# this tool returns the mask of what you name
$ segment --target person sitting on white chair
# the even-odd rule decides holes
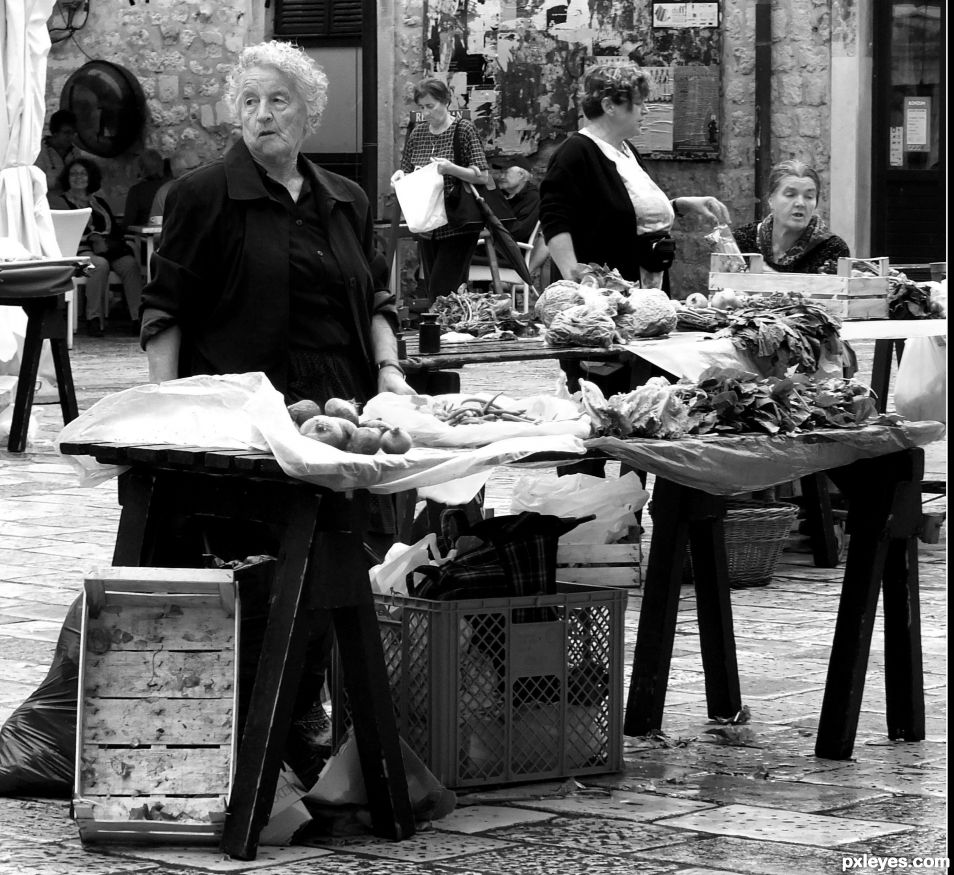
[[[139,263],[123,238],[122,230],[106,200],[96,193],[100,189],[102,178],[101,171],[96,163],[86,158],[78,158],[67,164],[61,177],[62,194],[48,198],[53,209],[73,209],[92,208],[90,220],[80,244],[79,254],[90,256],[92,267],[85,282],[87,332],[90,336],[103,337],[108,311],[108,297],[111,269],[120,278],[135,335],[139,333],[139,310],[142,288],[142,282]]]
[[[520,243],[528,243],[539,218],[540,193],[532,177],[532,163],[524,156],[509,156],[491,160],[492,174],[514,216],[514,220],[507,227],[516,242]]]

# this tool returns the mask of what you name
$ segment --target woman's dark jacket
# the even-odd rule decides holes
[[[546,241],[565,231],[571,235],[577,260],[583,264],[592,262],[618,269],[623,278],[633,281],[640,281],[641,252],[637,239],[637,216],[628,192],[614,164],[587,135],[575,133],[570,135],[552,156],[540,188],[540,222]],[[632,149],[642,168],[646,167],[638,153]]]
[[[141,345],[171,325],[179,325],[183,333],[179,364],[179,376],[263,371],[279,392],[286,390],[289,341],[289,233],[292,216],[268,192],[247,148],[240,140],[219,161],[197,169],[180,178],[169,191],[160,243],[153,261],[154,279],[143,289]],[[372,384],[376,384],[370,329],[372,315],[384,314],[396,328],[397,317],[394,297],[378,276],[373,279],[370,264],[374,256],[372,219],[367,198],[359,186],[304,159],[298,164],[316,192],[329,243],[347,281],[353,326]]]

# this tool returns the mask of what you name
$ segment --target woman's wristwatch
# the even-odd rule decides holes
[[[405,372],[399,361],[395,359],[386,359],[377,362],[376,365],[379,372],[388,367],[395,368],[404,377]]]

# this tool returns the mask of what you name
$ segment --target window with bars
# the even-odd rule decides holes
[[[362,0],[276,0],[274,34],[279,37],[313,39],[360,39],[362,28]]]

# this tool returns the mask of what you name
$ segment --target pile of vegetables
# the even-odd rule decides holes
[[[824,352],[833,357],[841,355],[842,347],[839,334],[840,321],[823,307],[801,300],[765,309],[763,305],[745,307],[729,314],[727,326],[719,335],[730,337],[735,347],[748,354],[764,376],[783,376],[794,364],[798,373],[814,373]]]
[[[550,346],[582,346],[607,347],[615,343],[625,343],[636,337],[649,337],[667,334],[676,327],[676,307],[663,291],[656,289],[644,289],[622,278],[617,270],[590,264],[579,282],[564,280],[553,283],[545,289],[535,304],[534,315],[546,326],[545,341]]]
[[[437,297],[430,310],[438,314],[438,323],[444,331],[453,331],[472,334],[478,337],[508,331],[518,336],[536,333],[531,324],[531,315],[514,312],[510,295],[468,291],[466,285],[462,285],[455,293]]]
[[[871,388],[853,379],[818,379],[798,374],[788,377],[760,377],[742,370],[714,370],[703,374],[698,382],[684,381],[671,385],[662,377],[653,378],[633,391],[605,397],[598,386],[585,380],[580,380],[579,405],[590,418],[593,436],[675,439],[688,435],[756,433],[773,435],[827,428],[854,428],[874,419],[896,422],[898,417],[879,417]]]
[[[935,293],[939,284],[931,282],[917,283],[912,281],[899,271],[891,270],[888,279],[888,308],[889,318],[905,320],[933,318],[945,318],[945,310]]]
[[[593,434],[601,436],[676,439],[687,433],[689,428],[689,407],[681,400],[676,387],[662,377],[655,377],[630,392],[616,394],[606,399],[599,387],[587,380],[580,380],[580,407],[589,415]]]
[[[721,371],[708,376],[704,374],[697,384],[679,383],[675,388],[677,397],[688,407],[689,434],[700,435],[711,433],[726,434],[751,432],[774,434],[821,428],[842,428],[855,427],[878,415],[873,394],[867,386],[850,379],[816,380],[806,375],[761,378],[741,371]]]
[[[525,410],[502,406],[496,403],[502,392],[487,400],[477,397],[466,398],[456,401],[446,398],[435,398],[431,411],[436,418],[450,426],[478,424],[488,422],[518,422],[536,424],[541,420],[525,415]]]

